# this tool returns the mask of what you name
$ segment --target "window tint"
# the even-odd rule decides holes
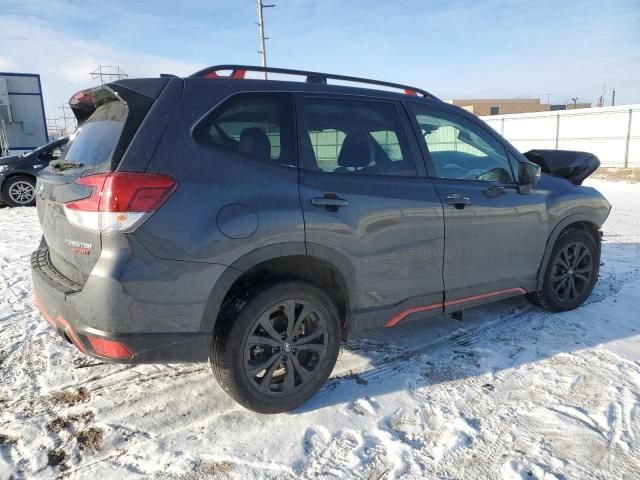
[[[120,101],[111,101],[98,107],[89,118],[76,132],[72,137],[67,148],[63,152],[62,159],[66,162],[77,162],[95,171],[109,171],[111,157],[119,141],[128,113],[128,109],[125,103]]]
[[[306,97],[304,101],[304,124],[308,135],[302,137],[303,147],[302,167],[309,169],[340,173],[353,173],[379,175],[396,175],[411,176],[416,175],[415,166],[409,152],[408,144],[395,105],[391,103],[314,97]]]
[[[197,142],[218,150],[256,160],[286,165],[295,165],[292,144],[292,111],[290,98],[288,94],[249,93],[233,96],[205,117],[194,129],[194,138]]]
[[[497,182],[512,182],[514,178],[505,149],[488,133],[474,123],[456,115],[412,105],[411,108],[415,114],[419,126],[426,143],[437,176],[441,178],[482,180]]]

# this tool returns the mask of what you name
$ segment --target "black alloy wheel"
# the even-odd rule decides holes
[[[337,360],[341,336],[341,325],[336,307],[323,290],[305,281],[292,279],[280,280],[271,280],[270,285],[244,291],[242,298],[235,299],[218,319],[214,333],[210,358],[213,371],[220,385],[232,398],[245,407],[260,413],[278,413],[293,409],[305,402],[317,392],[328,378]]]
[[[263,313],[250,328],[250,334],[245,342],[244,357],[245,374],[260,392],[272,396],[287,395],[301,387],[312,378],[327,351],[328,334],[327,321],[315,306],[304,300],[295,298],[276,304]]]
[[[587,246],[580,242],[575,242],[569,244],[562,249],[556,257],[552,269],[551,280],[553,293],[557,300],[563,302],[571,301],[583,294],[590,286],[594,268],[592,256]]]
[[[532,302],[550,311],[559,312],[575,309],[583,303],[590,295],[597,281],[600,262],[600,246],[591,232],[580,229],[571,229],[562,232],[556,241],[550,256],[543,279],[542,289],[538,291],[530,293],[529,297]]]

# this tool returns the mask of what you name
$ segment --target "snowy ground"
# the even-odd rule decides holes
[[[188,479],[207,478],[507,478],[640,478],[640,185],[594,181],[590,183],[600,188],[615,206],[606,225],[601,278],[588,304],[573,312],[552,315],[530,305],[523,297],[466,312],[463,322],[445,318],[403,325],[391,330],[375,331],[345,344],[331,380],[307,405],[290,414],[263,416],[246,411],[229,399],[214,382],[207,365],[112,366],[88,359],[55,335],[33,308],[28,257],[40,239],[35,209],[0,209],[0,477],[52,478],[57,475],[79,478],[147,477]]]

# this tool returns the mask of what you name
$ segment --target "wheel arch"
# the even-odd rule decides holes
[[[37,176],[31,171],[14,170],[7,174],[6,175],[0,185],[0,189],[6,182],[6,181],[14,177],[19,176],[24,176],[29,177],[35,181],[37,180]]]
[[[585,231],[592,235],[599,248],[601,243],[600,228],[605,219],[601,221],[589,212],[571,214],[560,220],[551,232],[546,243],[544,254],[538,270],[536,290],[542,289],[543,280],[546,269],[551,256],[552,251],[559,236],[564,232],[571,229],[576,229]]]
[[[350,326],[351,299],[349,293],[353,288],[355,276],[350,265],[340,254],[324,247],[311,248],[308,253],[304,243],[293,243],[293,242],[260,248],[243,256],[227,268],[216,283],[210,295],[201,324],[201,331],[213,332],[217,322],[221,321],[228,309],[233,307],[232,300],[242,297],[243,292],[249,292],[260,284],[270,280],[286,278],[297,278],[311,283],[324,290],[333,301],[340,315],[343,340],[347,337]]]

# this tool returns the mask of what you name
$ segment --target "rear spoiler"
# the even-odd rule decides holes
[[[79,91],[70,98],[69,104],[76,118],[79,128],[99,106],[107,101],[116,99],[128,102],[134,101],[138,102],[146,100],[151,103],[161,94],[170,79],[166,77],[161,78],[133,79],[126,79],[92,88]]]
[[[107,86],[102,86],[94,88],[80,91],[70,97],[69,104],[76,118],[78,127],[82,126],[85,122],[97,108],[109,98],[114,96],[116,93]]]

